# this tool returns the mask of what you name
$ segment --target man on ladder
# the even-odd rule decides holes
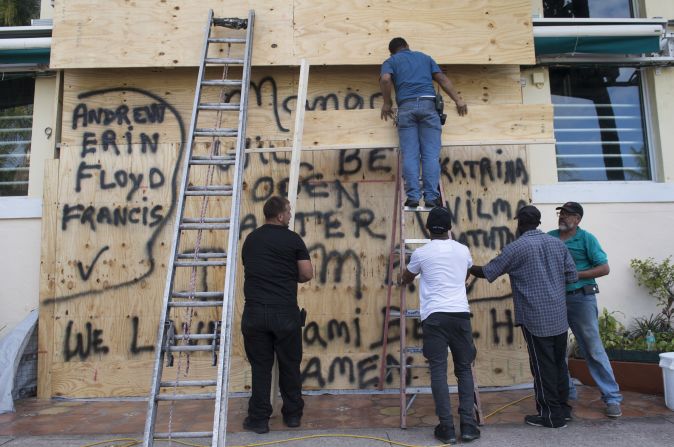
[[[399,141],[403,164],[403,174],[407,199],[404,206],[411,207],[418,207],[421,196],[418,180],[421,159],[424,198],[426,207],[443,206],[438,190],[440,175],[439,154],[440,156],[442,125],[444,121],[440,96],[436,99],[433,81],[434,79],[456,104],[457,110],[460,116],[467,114],[467,106],[455,90],[451,82],[431,57],[418,51],[411,51],[406,41],[399,36],[389,42],[390,57],[381,65],[380,86],[384,102],[381,109],[381,119],[393,118],[398,129]],[[391,95],[394,87],[398,106],[397,117],[394,115]]]
[[[457,442],[451,411],[447,378],[448,346],[451,351],[458,385],[461,439],[464,443],[480,438],[474,411],[474,384],[471,366],[476,356],[476,350],[473,342],[469,307],[465,284],[469,269],[472,265],[472,258],[467,247],[449,238],[448,232],[451,228],[451,217],[447,208],[437,207],[431,210],[428,216],[426,226],[430,233],[430,242],[414,251],[402,277],[402,284],[411,283],[417,275],[421,273],[420,288],[420,315],[423,333],[423,353],[429,362],[431,377],[431,388],[439,423],[434,432],[436,439],[448,445]]]

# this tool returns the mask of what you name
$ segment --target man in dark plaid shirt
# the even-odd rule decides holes
[[[509,273],[513,295],[516,325],[521,326],[528,347],[531,371],[534,379],[537,414],[524,417],[527,424],[552,428],[564,427],[570,418],[571,408],[567,403],[569,391],[566,357],[568,324],[567,319],[565,285],[577,281],[577,274],[574,262],[568,250],[561,241],[537,229],[540,224],[541,214],[535,206],[524,206],[517,212],[519,238],[505,247],[501,254],[484,266],[472,266],[470,272],[475,276],[485,278],[490,282],[505,273]]]

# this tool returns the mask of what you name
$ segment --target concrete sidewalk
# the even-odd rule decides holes
[[[533,447],[542,446],[572,446],[576,447],[589,446],[631,447],[674,446],[674,412],[671,417],[662,416],[645,418],[589,421],[584,419],[570,422],[568,427],[560,429],[548,429],[528,426],[524,424],[506,424],[488,425],[482,428],[482,438],[472,443],[475,447],[488,445],[505,446]],[[228,434],[227,446],[239,446],[308,436],[328,434],[342,434],[379,437],[390,441],[419,446],[436,446],[440,444],[434,439],[431,427],[416,427],[405,430],[388,428],[384,429],[318,430],[295,430],[275,431],[262,435],[241,432]],[[89,444],[119,438],[128,438],[141,439],[140,433],[135,435],[65,436],[0,436],[0,447],[82,447]],[[392,443],[359,438],[340,437],[299,440],[274,445],[301,447],[375,447],[396,446]],[[121,441],[99,444],[103,446],[122,446],[129,443]],[[205,439],[188,441],[194,444],[206,445]],[[155,442],[158,447],[169,446],[168,442]],[[182,444],[172,443],[175,447]]]

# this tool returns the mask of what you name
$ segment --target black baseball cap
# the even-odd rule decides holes
[[[567,202],[561,206],[556,208],[556,210],[562,210],[568,213],[573,214],[577,214],[581,217],[583,217],[584,212],[583,208],[579,203],[570,201],[571,202]]]
[[[518,219],[520,223],[527,224],[535,224],[537,225],[541,223],[541,213],[534,205],[528,205],[521,208],[517,211],[515,219]]]
[[[451,216],[447,208],[441,207],[434,207],[429,213],[426,224],[427,229],[432,233],[437,234],[441,234],[448,231],[451,227]]]

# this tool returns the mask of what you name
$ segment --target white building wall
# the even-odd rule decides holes
[[[34,309],[38,307],[41,229],[41,203],[44,173],[44,161],[53,158],[53,141],[56,124],[54,118],[55,106],[56,76],[38,78],[36,79],[28,197],[0,197],[0,284],[0,340],[8,333]],[[53,9],[50,0],[43,0],[41,7],[41,18],[51,18]]]

